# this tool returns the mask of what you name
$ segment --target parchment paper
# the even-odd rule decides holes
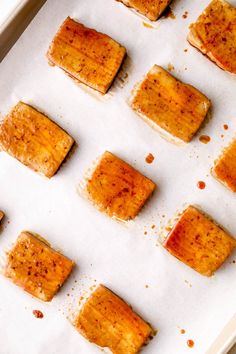
[[[158,241],[161,230],[175,213],[189,203],[198,205],[236,236],[235,195],[211,177],[210,169],[224,146],[228,145],[234,136],[236,129],[236,77],[220,69],[186,42],[189,24],[195,20],[209,2],[208,0],[175,0],[172,7],[176,19],[166,18],[159,21],[151,28],[145,27],[141,18],[134,14],[123,5],[113,0],[49,0],[0,65],[0,111],[3,116],[19,99],[29,103],[46,113],[73,136],[79,145],[51,181],[38,175],[4,153],[0,153],[0,207],[7,215],[0,237],[0,248],[2,253],[11,246],[20,232],[26,229],[39,233],[66,255],[76,261],[77,267],[72,276],[52,303],[44,304],[31,297],[5,279],[0,276],[0,354],[83,354],[101,353],[99,349],[82,338],[67,320],[81,296],[86,296],[95,284],[103,283],[125,299],[134,309],[160,332],[142,352],[148,354],[203,354],[220,331],[236,310],[236,264],[231,262],[236,258],[235,253],[212,278],[205,278],[175,259],[160,246]],[[191,143],[181,148],[165,141],[133,112],[127,104],[132,88],[155,63],[167,68],[170,62],[175,68],[173,74],[180,79],[197,87],[211,99],[213,104],[212,119],[204,126]],[[127,48],[128,57],[121,75],[129,74],[124,84],[119,78],[108,95],[102,98],[87,92],[76,84],[59,69],[50,67],[44,57],[50,42],[61,23],[69,15],[86,25],[108,34]],[[157,183],[158,190],[135,221],[125,225],[112,220],[100,213],[77,193],[77,187],[85,172],[96,158],[106,150],[115,153]],[[201,133],[211,136],[211,142],[205,146],[198,140]],[[31,312],[37,308],[44,313],[44,319],[36,319]],[[145,161],[145,156],[151,152],[156,158],[150,166]],[[206,190],[199,190],[196,185],[199,180],[206,181]],[[186,343],[188,339],[194,340],[195,346],[191,350]],[[180,334],[180,329],[186,329],[186,335]],[[224,124],[230,125],[227,131],[222,128]],[[187,20],[181,16],[188,10]]]

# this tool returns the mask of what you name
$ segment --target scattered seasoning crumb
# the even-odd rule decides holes
[[[203,181],[198,181],[197,186],[198,188],[202,190],[205,189],[206,185],[207,184]]]
[[[166,232],[167,231],[171,231],[173,229],[170,227],[165,227]]]
[[[152,225],[151,227],[153,230],[156,226],[157,225]]]
[[[181,329],[180,332],[181,334],[185,334],[187,332],[183,329]]]
[[[157,330],[153,330],[149,338],[150,340],[154,340],[153,339],[156,335],[158,331]],[[146,345],[148,344],[143,344]]]
[[[228,130],[228,128],[229,128],[227,124],[224,124],[223,128],[225,129],[223,130]]]
[[[149,288],[149,286],[147,285],[145,285],[145,288]]]
[[[184,52],[187,52],[188,51],[187,47],[185,50],[184,48]]]
[[[33,314],[36,318],[40,318],[41,320],[44,316],[43,313],[39,310],[33,310]]]
[[[188,11],[185,11],[183,15],[182,14],[182,18],[186,19],[188,16]]]
[[[203,144],[208,144],[211,140],[211,138],[207,135],[201,135],[199,138],[200,142],[205,143]]]
[[[145,230],[144,235],[147,235],[147,231],[146,232]]]
[[[164,10],[163,17],[166,18],[176,19],[176,17],[172,10],[170,6],[169,5],[165,11]]]
[[[234,265],[236,262],[234,259],[232,262]]]
[[[188,340],[187,343],[188,347],[193,348],[194,346],[194,341],[192,340]]]
[[[150,164],[154,161],[155,157],[154,158],[153,154],[150,153],[146,156],[145,161],[149,164]]]
[[[143,26],[147,28],[154,28],[152,25],[145,22],[143,22]]]
[[[122,77],[118,77],[118,79],[121,83],[125,83],[125,81]]]
[[[191,285],[188,280],[183,281],[191,288],[192,287],[192,283]]]
[[[225,135],[221,134],[221,138],[224,138],[224,136]]]
[[[167,67],[168,71],[170,72],[174,70],[175,68],[174,67],[170,62]]]
[[[152,332],[153,336],[156,336],[158,331],[157,330],[153,330],[153,334]]]

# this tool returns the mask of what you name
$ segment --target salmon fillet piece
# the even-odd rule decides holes
[[[191,24],[188,39],[189,43],[194,46],[206,55],[222,69],[232,73],[236,73],[236,8],[224,0],[213,0],[200,16],[195,23]]]
[[[88,179],[85,192],[89,200],[91,200],[100,211],[105,212],[108,216],[125,221],[132,219],[137,215],[155,189],[156,185],[151,180],[144,176],[128,164],[110,152],[106,151],[102,156],[92,174],[91,178]]]
[[[16,243],[12,249],[7,255],[7,262],[4,268],[3,274],[18,286],[19,286],[32,295],[37,298],[44,301],[51,301],[54,296],[59,290],[69,276],[74,266],[74,262],[73,262],[58,252],[54,250],[43,241],[29,232],[24,231],[18,236]]]
[[[130,102],[132,108],[150,125],[159,131],[162,136],[168,140],[176,142],[180,141],[189,142],[200,127],[204,120],[207,114],[211,104],[209,99],[194,87],[178,80],[160,66],[154,65],[142,82],[137,85],[133,92]]]
[[[202,275],[209,276],[213,275],[216,270],[221,266],[234,249],[236,246],[236,240],[228,234],[213,221],[211,220],[204,214],[193,206],[189,206],[182,214],[177,222],[173,227],[163,245],[170,253],[184,263],[191,267]]]
[[[156,21],[161,15],[167,7],[170,4],[172,0],[118,0],[118,1],[123,3],[127,6],[133,8],[145,16],[152,21]]]
[[[152,328],[143,320],[119,297],[101,284],[92,294],[85,304],[80,312],[74,320],[74,326],[86,339],[101,347],[108,347],[113,354],[137,354],[153,332]]]
[[[104,94],[106,93],[114,80],[119,70],[126,55],[126,49],[107,35],[100,33],[93,29],[88,28],[68,17],[63,23],[54,38],[47,53],[47,57],[49,62],[61,68],[73,78],[98,91]]]
[[[236,193],[236,138],[230,145],[228,148],[226,148],[221,157],[216,161],[212,171],[213,176],[221,182],[232,191]]]
[[[0,125],[0,147],[6,152],[33,170],[42,174],[49,178],[53,176],[57,171],[70,150],[74,142],[73,138],[70,136],[62,129],[43,114],[32,107],[20,101],[8,114]]]

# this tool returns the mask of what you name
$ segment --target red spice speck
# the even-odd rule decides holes
[[[188,16],[188,11],[185,11],[185,12],[182,16],[183,19],[186,19]]]
[[[198,181],[197,186],[198,188],[202,190],[205,189],[206,185],[204,181]]]
[[[224,130],[228,130],[228,128],[229,128],[227,124],[225,124],[223,125],[224,129]]]
[[[33,310],[33,314],[36,318],[40,318],[41,320],[44,316],[43,313],[39,310]]]
[[[194,342],[193,340],[188,340],[187,343],[188,347],[193,348],[195,343]]]
[[[155,157],[150,153],[146,156],[145,161],[150,164],[154,161]]]

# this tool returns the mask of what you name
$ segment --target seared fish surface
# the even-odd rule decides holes
[[[74,139],[70,136],[62,129],[43,114],[32,107],[20,101],[8,114],[0,125],[0,147],[6,152],[18,160],[22,163],[35,171],[40,173],[50,178],[56,173],[74,143]]]
[[[234,192],[236,192],[236,139],[235,139],[228,148],[226,148],[221,157],[216,161],[215,165],[212,170],[212,172],[213,176],[221,182],[227,187]]]
[[[132,108],[149,124],[156,129],[168,140],[176,142],[180,141],[189,142],[202,124],[207,114],[211,104],[208,98],[195,88],[178,80],[160,66],[154,65],[144,79],[134,90],[130,103]]]
[[[116,76],[126,55],[126,49],[107,35],[100,33],[93,29],[88,28],[68,17],[63,23],[54,38],[47,53],[47,57],[50,63],[56,65],[62,69],[73,78],[98,91],[105,94],[108,90]]]
[[[222,69],[236,74],[236,8],[224,0],[213,0],[200,16],[197,21],[190,26],[190,32],[188,36],[188,41],[197,48],[204,54],[205,54]]]
[[[163,245],[171,254],[203,275],[210,276],[221,266],[236,246],[236,240],[228,234],[213,221],[211,220],[204,214],[193,206],[189,206],[182,214],[177,222],[173,227]]]
[[[95,168],[91,177],[88,181],[86,187],[86,193],[88,198],[102,211],[111,217],[126,221],[127,220],[135,218],[147,200],[153,192],[156,186],[151,180],[144,176],[124,161],[109,152],[105,152],[102,156],[99,162]]]
[[[173,0],[118,0],[118,1],[123,3],[127,6],[133,8],[148,18],[152,21],[156,21],[161,15],[170,3]]]
[[[104,286],[100,285],[92,294],[83,307],[79,314],[74,321],[74,326],[85,338],[101,347],[108,347],[113,354],[134,354],[138,353],[149,337],[152,333],[152,328],[145,322],[120,298]]]
[[[4,268],[4,275],[12,280],[12,282],[19,286],[32,295],[44,301],[51,301],[54,296],[69,276],[74,266],[74,262],[73,262],[58,252],[54,250],[45,243],[31,233],[24,231],[19,236],[14,246],[7,256],[7,262]]]

